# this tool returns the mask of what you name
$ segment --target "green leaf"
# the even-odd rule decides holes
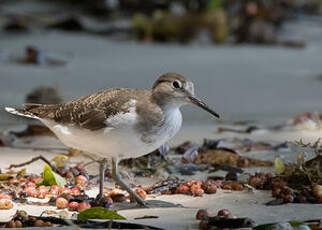
[[[127,219],[113,211],[106,208],[100,207],[93,207],[80,212],[78,215],[77,219],[83,221],[90,219]]]
[[[275,170],[278,174],[282,174],[285,170],[285,165],[282,160],[278,157],[276,157],[274,163]]]
[[[307,224],[301,221],[289,221],[290,225],[293,227],[297,227],[301,225],[303,225]]]
[[[49,186],[54,185],[58,185],[62,187],[64,187],[66,184],[66,180],[62,177],[56,173],[52,171],[51,167],[49,165],[45,164],[44,168],[43,177],[43,184]]]

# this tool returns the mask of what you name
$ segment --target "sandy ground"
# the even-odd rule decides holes
[[[322,205],[312,204],[289,204],[277,206],[265,206],[264,204],[272,199],[270,192],[260,191],[257,190],[253,193],[248,191],[238,192],[229,192],[220,190],[216,194],[199,197],[194,197],[182,195],[163,195],[156,198],[148,198],[151,199],[156,199],[182,205],[184,207],[178,208],[162,208],[126,210],[118,211],[130,221],[157,226],[166,229],[198,229],[198,221],[195,220],[195,215],[198,209],[202,208],[206,208],[215,213],[220,209],[227,208],[235,215],[241,217],[249,217],[253,219],[259,224],[289,220],[305,220],[317,218],[321,218],[322,209]],[[268,141],[278,142],[282,140],[298,140],[301,138],[307,141],[313,141],[322,134],[321,132],[304,131],[292,132],[288,131],[278,132],[262,131],[261,134],[244,135],[228,133],[220,134],[220,138],[236,136]],[[41,154],[49,159],[63,151],[49,152],[51,151],[37,151],[30,149],[5,148],[0,148],[0,154],[2,157],[0,163],[0,168],[6,168],[9,164],[27,161],[33,157]],[[216,127],[211,127],[211,129],[204,127],[203,134],[196,132],[194,126],[188,126],[171,142],[172,146],[182,142],[184,140],[193,140],[200,143],[201,137],[214,138],[218,138],[218,134],[214,131]],[[41,136],[37,137],[20,139],[15,143],[17,146],[26,148],[39,147],[46,147],[59,148],[64,147],[58,140],[52,137]],[[16,208],[26,210],[31,214],[38,215],[45,209],[57,209],[54,207],[43,207],[35,206],[17,205]],[[254,152],[247,155],[263,159],[273,160],[275,154],[264,152]],[[39,162],[26,166],[28,172],[33,172],[38,173],[42,171],[44,166],[43,162]],[[146,185],[154,182],[154,178],[134,178],[133,183]],[[289,161],[294,161],[297,153],[292,152],[279,153],[284,160]],[[134,218],[143,216],[146,215],[154,215],[160,218],[154,219],[134,220]],[[190,178],[205,179],[208,175],[200,173]],[[0,218],[9,218],[9,213],[3,214],[0,213]],[[97,166],[93,165],[88,169],[95,173]],[[75,162],[85,160],[81,157],[73,158]],[[97,192],[97,188],[89,192],[94,196]],[[248,169],[251,171],[266,170],[268,169]],[[113,186],[112,182],[106,186]]]

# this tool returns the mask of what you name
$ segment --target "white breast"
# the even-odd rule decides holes
[[[126,158],[135,158],[149,153],[155,150],[175,136],[180,129],[182,124],[182,114],[178,108],[172,108],[174,109],[169,109],[165,111],[165,119],[161,127],[158,126],[151,129],[151,132],[149,133],[151,142],[147,143],[140,138],[140,141],[132,144],[138,148],[135,149],[133,148],[129,151],[130,155],[125,155],[121,157]],[[136,133],[136,137],[143,137],[141,133]]]
[[[165,111],[165,121],[161,128],[160,128],[159,132],[157,132],[155,139],[159,139],[161,140],[157,142],[162,142],[158,147],[160,146],[171,139],[171,138],[175,136],[178,131],[180,130],[182,123],[182,115],[179,109],[178,108],[174,108]]]

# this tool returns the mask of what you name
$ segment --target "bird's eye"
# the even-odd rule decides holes
[[[173,82],[173,87],[176,88],[181,88],[182,84],[180,83],[182,82],[176,81]]]

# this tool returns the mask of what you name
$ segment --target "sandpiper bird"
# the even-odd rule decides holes
[[[174,73],[166,73],[158,78],[153,85],[152,90],[144,90],[125,88],[118,88],[110,89],[92,94],[63,104],[38,104],[28,103],[24,104],[24,109],[5,108],[7,111],[14,114],[28,117],[38,119],[52,130],[61,141],[67,146],[100,156],[100,188],[98,198],[103,198],[104,182],[104,175],[107,159],[112,159],[112,171],[113,179],[124,189],[128,191],[138,204],[145,206],[146,204],[121,178],[117,172],[117,165],[120,160],[130,158],[136,158],[149,153],[153,151],[171,139],[180,129],[182,122],[182,115],[180,111],[180,107],[187,104],[194,104],[209,112],[213,115],[219,118],[219,115],[211,109],[204,103],[195,97],[193,83],[181,75]]]

